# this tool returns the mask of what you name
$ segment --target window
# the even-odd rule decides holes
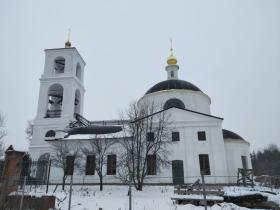
[[[199,142],[200,141],[206,141],[206,135],[205,131],[198,131],[197,134]]]
[[[150,142],[154,141],[154,132],[148,132],[146,137],[147,141],[152,141]]]
[[[78,63],[77,62],[76,69],[76,77],[81,80],[81,65]]]
[[[167,100],[164,105],[164,109],[168,109],[172,107],[181,108],[181,109],[185,109],[185,107],[184,103],[180,100],[176,98],[172,98],[172,99]]]
[[[247,156],[241,156],[242,164],[243,169],[248,169],[248,167]]]
[[[211,174],[210,169],[209,159],[208,154],[200,154],[199,156],[200,170],[201,174],[208,175],[210,175]]]
[[[56,133],[54,130],[50,130],[46,132],[45,137],[55,137]]]
[[[54,72],[57,73],[64,73],[65,65],[65,58],[61,57],[59,57],[55,59],[54,62]]]
[[[78,88],[75,93],[74,109],[74,111],[76,114],[80,114],[80,106],[81,102],[80,104],[81,98],[80,90]]]
[[[108,155],[107,158],[107,175],[115,175],[116,173],[116,155]]]
[[[156,175],[156,156],[155,154],[153,155],[147,155],[147,175]]]
[[[171,72],[171,76],[173,79],[174,75],[174,72],[172,70]]]
[[[95,170],[96,164],[95,166],[96,162],[96,156],[94,155],[88,155],[86,161],[86,175],[93,175],[95,174]]]
[[[66,162],[65,175],[73,175],[74,167],[74,163],[75,157],[73,156],[66,156]]]
[[[179,132],[172,132],[172,141],[180,141],[180,136]]]

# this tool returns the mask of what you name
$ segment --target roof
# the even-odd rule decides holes
[[[118,132],[122,130],[122,127],[118,126],[88,126],[86,127],[80,127],[72,128],[68,130],[68,135],[85,134],[92,134],[90,135],[97,134],[107,134],[114,133]]]
[[[175,107],[170,107],[166,109],[163,109],[159,111],[148,115],[137,119],[131,122],[132,123],[134,123],[138,121],[152,116],[168,110],[172,108],[180,109],[181,110],[190,112],[195,113],[201,115],[203,115],[209,117],[215,118],[221,120],[222,120],[224,119],[216,116],[215,116],[199,112],[187,109],[174,106]]]
[[[104,130],[105,126],[94,126],[93,130],[91,125],[91,127],[83,127],[71,128],[69,133],[62,138],[51,139],[45,140],[51,142],[55,141],[72,140],[85,140],[104,139],[126,139],[132,137],[123,130],[129,126],[127,125],[122,126],[124,127],[118,126],[106,126],[106,130],[105,128]],[[106,132],[108,131],[109,128],[110,132]]]
[[[189,90],[196,91],[200,91],[202,92],[198,87],[189,82],[182,80],[173,79],[169,79],[158,83],[149,89],[145,94],[145,95],[148,94],[164,90],[179,89]]]
[[[85,60],[83,58],[77,49],[78,48],[72,47],[64,48],[66,47],[62,48],[56,48],[46,49],[43,51],[48,51],[63,50],[73,50],[77,52],[77,53],[80,57],[84,63],[85,64],[86,64]]]
[[[241,140],[245,141],[241,136],[229,130],[223,129],[222,130],[223,134],[223,138],[226,139],[230,139]]]

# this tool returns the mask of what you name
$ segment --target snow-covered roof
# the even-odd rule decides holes
[[[104,138],[115,139],[125,138],[129,138],[132,136],[128,136],[124,131],[120,131],[115,133],[109,134],[101,134],[97,135],[87,134],[83,134],[69,135],[62,139],[65,140],[87,140],[99,138],[100,139]]]

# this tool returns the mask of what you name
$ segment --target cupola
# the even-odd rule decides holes
[[[167,59],[167,65],[165,69],[167,72],[167,79],[172,80],[177,80],[178,78],[178,74],[179,66],[177,64],[177,59],[174,55],[173,53],[173,49],[171,45],[170,51],[170,55]]]

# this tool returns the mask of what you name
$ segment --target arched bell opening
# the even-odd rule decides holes
[[[77,62],[76,69],[76,76],[80,81],[81,79],[81,73],[82,75],[81,69],[81,65],[78,63]]]
[[[65,58],[61,57],[57,57],[54,61],[54,72],[57,73],[64,73],[65,67]]]
[[[80,105],[81,101],[81,95],[79,90],[77,89],[75,93],[74,109],[74,111],[75,114],[80,114],[80,109],[81,103]]]
[[[63,99],[63,87],[59,84],[54,84],[49,88],[48,95],[48,103],[47,107],[46,118],[58,118],[61,116]]]

